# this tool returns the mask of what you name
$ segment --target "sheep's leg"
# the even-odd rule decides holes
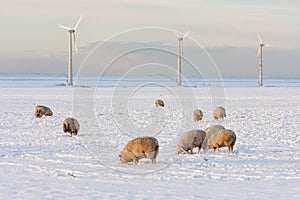
[[[136,157],[133,159],[134,165],[137,165],[138,161],[139,163],[139,158]]]
[[[152,158],[151,161],[152,164],[155,164],[156,163],[156,159],[154,158]]]
[[[77,135],[77,131],[76,129],[73,133],[74,137],[75,136]]]
[[[198,146],[198,149],[197,153],[199,154],[201,149],[201,145],[199,148]]]
[[[154,155],[153,152],[149,152],[151,153],[146,153],[145,152],[144,157],[147,158],[151,159],[152,162],[153,156]]]
[[[218,152],[219,152],[219,147],[218,144],[215,148],[214,146],[214,150]]]

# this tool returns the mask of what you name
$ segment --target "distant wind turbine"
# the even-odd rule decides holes
[[[65,29],[70,33],[69,40],[69,44],[68,61],[68,85],[73,85],[73,81],[72,64],[72,43],[74,42],[76,53],[78,50],[75,38],[75,32],[78,27],[79,24],[83,16],[84,15],[81,15],[76,24],[74,27],[75,28],[66,27],[68,26],[59,25],[59,27]]]
[[[263,72],[262,57],[262,53],[263,47],[267,47],[272,46],[268,44],[264,44],[260,36],[259,35],[258,33],[257,36],[259,40],[259,48],[258,52],[257,57],[259,57],[259,86],[262,86],[263,84]]]
[[[181,84],[181,67],[183,52],[183,39],[188,36],[188,35],[190,32],[191,31],[187,31],[184,35],[180,35],[176,33],[176,35],[178,38],[178,61],[177,78],[177,86],[180,86]]]

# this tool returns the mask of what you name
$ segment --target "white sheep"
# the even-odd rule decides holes
[[[127,144],[121,152],[119,156],[121,164],[127,163],[128,162],[132,162],[136,165],[140,159],[144,158],[148,158],[151,159],[152,164],[156,163],[156,158],[158,154],[159,150],[159,146],[157,138],[144,136],[145,137],[139,137],[132,140],[127,143]]]
[[[223,129],[225,130],[220,130],[219,132],[211,134],[208,139],[208,144],[206,147],[206,151],[210,149],[214,149],[215,151],[219,151],[219,148],[224,147],[228,147],[228,151],[231,152],[232,152],[236,141],[236,135],[234,131],[227,129]]]
[[[200,152],[201,146],[205,138],[205,132],[201,130],[193,129],[182,134],[177,145],[176,150],[178,154],[181,153],[193,153],[193,149],[197,147],[198,147],[198,153]]]
[[[53,114],[53,113],[50,108],[45,106],[39,105],[37,105],[35,109],[35,116],[38,118],[42,117],[43,115],[48,116],[52,116]]]
[[[159,106],[164,107],[164,103],[163,100],[159,99],[155,101],[155,106],[158,107]]]
[[[201,121],[203,117],[203,113],[200,109],[196,109],[193,113],[193,119],[196,123],[196,121]]]
[[[80,126],[77,120],[73,118],[66,118],[63,122],[62,129],[63,127],[63,130],[65,133],[68,132],[72,135],[76,136],[78,134],[80,127]]]
[[[213,115],[214,119],[221,119],[226,117],[226,115],[225,108],[221,106],[218,107],[214,110]]]
[[[205,135],[208,135],[219,132],[220,130],[225,129],[222,125],[212,125],[210,126],[203,131],[207,134]]]
[[[225,128],[223,126],[219,125],[212,125],[210,126],[203,131],[207,134],[206,135],[204,142],[203,140],[202,148],[205,150],[208,145],[208,140],[211,135],[214,134],[218,133],[220,130],[224,130]]]

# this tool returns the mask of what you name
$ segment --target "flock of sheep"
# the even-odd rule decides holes
[[[212,125],[204,130],[200,130],[196,129],[190,130],[182,134],[176,147],[177,154],[184,153],[193,153],[195,148],[199,148],[198,149],[197,153],[200,153],[200,150],[208,151],[209,149],[213,149],[218,151],[220,147],[228,147],[228,151],[232,153],[236,140],[236,135],[234,131],[227,129],[220,125]],[[141,158],[147,158],[151,159],[152,164],[156,163],[156,158],[158,154],[159,150],[159,144],[157,138],[151,137],[143,136],[145,137],[139,137],[129,141],[119,155],[121,164],[132,162],[135,164],[137,164]],[[70,136],[76,136],[78,132],[80,127],[78,121],[73,118],[66,118],[63,122],[62,128],[65,133],[70,133]],[[50,108],[45,106],[39,105],[35,109],[35,116],[39,118],[43,116],[43,115],[52,117],[53,113]],[[221,107],[217,107],[213,113],[213,117],[216,119],[221,119],[227,116],[224,108],[220,106]],[[203,112],[198,109],[193,112],[193,118],[194,122],[202,120],[203,116]],[[164,107],[164,102],[159,99],[155,101],[155,106],[159,107]]]
[[[63,128],[64,133],[69,132],[71,137],[73,135],[76,136],[79,131],[80,127],[80,126],[77,120],[73,118],[66,118],[63,122],[62,128]],[[42,117],[43,115],[48,116],[52,116],[53,114],[52,110],[48,107],[40,105],[37,105],[35,109],[35,116],[38,118]]]

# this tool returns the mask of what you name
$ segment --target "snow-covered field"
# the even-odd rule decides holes
[[[269,87],[225,88],[224,106],[227,111],[227,118],[217,121],[212,118],[213,107],[211,93],[205,88],[172,88],[150,87],[131,88],[121,87],[116,89],[112,87],[102,88],[59,87],[9,88],[0,88],[1,97],[0,102],[0,174],[1,178],[0,189],[1,199],[203,199],[300,199],[300,122],[300,87]],[[181,134],[187,130],[195,128],[203,129],[213,124],[220,124],[235,131],[237,135],[237,141],[233,153],[228,153],[226,148],[221,148],[219,152],[210,152],[190,155],[176,155],[175,147]],[[157,159],[157,164],[151,165],[150,160],[142,159],[138,165],[121,165],[117,156],[130,139],[143,135],[154,136],[159,140],[160,150]],[[77,117],[81,127],[77,137],[69,137],[63,133],[61,126],[64,119],[71,116]],[[48,106],[55,112],[52,117],[34,118],[34,107],[39,104]],[[192,112],[197,106],[204,111],[204,120],[196,124],[192,120]],[[162,108],[154,108],[154,102],[157,98],[164,99],[166,107]]]

